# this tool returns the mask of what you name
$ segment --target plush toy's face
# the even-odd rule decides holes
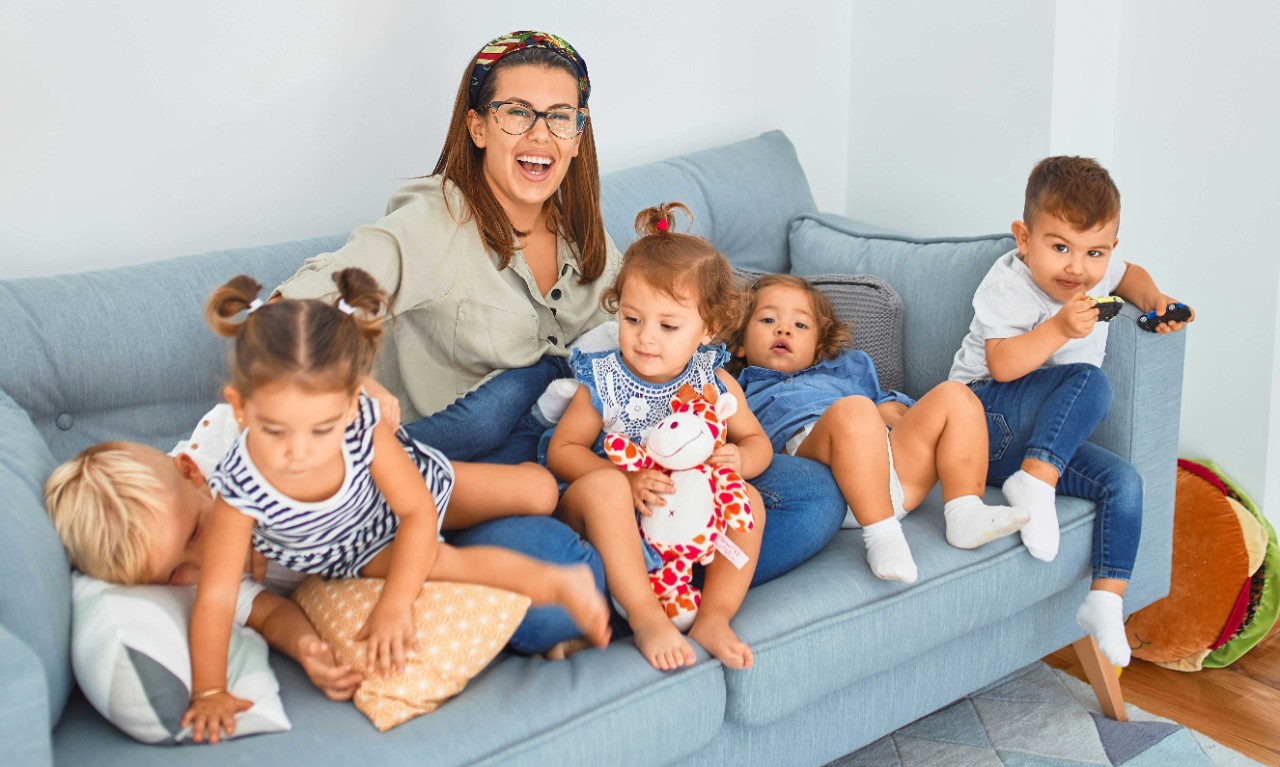
[[[646,446],[652,459],[666,469],[674,471],[690,469],[706,461],[710,456],[715,447],[715,440],[708,423],[701,415],[691,412],[680,412],[668,417],[651,432]]]

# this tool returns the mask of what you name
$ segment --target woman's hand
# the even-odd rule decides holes
[[[190,726],[192,730],[192,739],[194,743],[217,743],[224,732],[228,736],[233,735],[235,730],[235,715],[248,710],[253,705],[251,701],[235,697],[224,690],[216,694],[206,696],[192,701],[181,722],[182,727]]]
[[[385,600],[380,599],[373,609],[368,619],[356,637],[356,641],[366,641],[366,668],[368,672],[386,678],[403,672],[407,652],[419,650],[413,624],[411,607],[400,607],[388,606]]]
[[[393,432],[399,429],[401,425],[401,415],[399,401],[393,394],[370,376],[361,376],[359,383],[360,387],[364,389],[367,395],[378,402],[380,413],[380,420],[388,424]]]
[[[359,685],[364,680],[364,675],[354,670],[350,664],[338,665],[329,645],[315,635],[303,636],[299,641],[297,658],[313,685],[322,691],[332,701],[343,701],[351,699]]]
[[[727,443],[716,448],[706,461],[713,466],[728,468],[737,473],[741,474],[743,462],[741,450],[737,444]]]
[[[660,494],[675,492],[675,486],[669,476],[662,472],[652,469],[643,469],[636,472],[627,472],[625,475],[630,483],[634,507],[636,511],[645,516],[652,515],[654,508],[666,505],[666,501]]]

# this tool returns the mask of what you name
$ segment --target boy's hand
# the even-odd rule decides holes
[[[229,692],[222,692],[215,695],[193,700],[181,722],[182,727],[190,726],[192,730],[192,739],[194,743],[208,742],[212,744],[219,742],[223,731],[229,736],[235,733],[235,715],[248,710],[253,705],[251,701],[234,697]]]
[[[398,399],[374,379],[369,376],[361,376],[359,384],[369,396],[378,402],[381,420],[389,425],[393,432],[399,429],[401,416]]]
[[[411,608],[387,607],[385,600],[379,600],[362,629],[356,636],[356,641],[366,641],[366,668],[368,672],[386,678],[403,672],[406,656],[409,651],[416,651],[419,647],[413,625]]]
[[[332,701],[343,701],[351,699],[359,685],[364,680],[364,675],[354,670],[350,664],[338,665],[328,644],[315,635],[301,637],[298,644],[298,659],[311,682]]]
[[[636,511],[645,516],[652,515],[655,507],[666,505],[666,501],[660,495],[664,493],[671,493],[675,491],[675,486],[669,476],[662,472],[652,469],[643,469],[637,472],[626,472],[625,475],[630,483],[634,507]]]
[[[1097,322],[1098,310],[1094,301],[1083,293],[1078,293],[1064,305],[1053,318],[1062,332],[1069,338],[1074,339],[1083,338],[1092,332]]]
[[[738,445],[731,443],[727,443],[716,448],[707,460],[707,463],[713,466],[728,468],[735,472],[740,474],[742,469],[742,456]]]
[[[1193,308],[1187,307],[1192,314],[1185,322],[1179,321],[1158,322],[1155,328],[1155,332],[1160,334],[1176,332],[1181,330],[1195,320],[1195,312]],[[1155,299],[1154,305],[1144,311],[1155,310],[1158,318],[1164,315],[1169,304],[1182,303],[1176,299],[1160,293]]]

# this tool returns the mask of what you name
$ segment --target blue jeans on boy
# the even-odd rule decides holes
[[[987,414],[990,445],[988,484],[999,485],[1019,469],[1025,457],[1041,460],[1055,467],[1060,473],[1056,493],[1095,501],[1092,561],[1093,578],[1129,580],[1140,540],[1143,491],[1140,475],[1126,460],[1086,440],[1110,410],[1113,396],[1111,384],[1100,368],[1089,364],[1075,363],[1043,368],[1010,382],[980,381],[969,384],[982,403]]]

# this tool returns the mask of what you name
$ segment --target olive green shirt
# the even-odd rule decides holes
[[[368,271],[391,296],[389,312],[394,318],[374,366],[373,376],[400,399],[403,422],[438,412],[500,371],[532,365],[545,355],[567,356],[570,341],[610,318],[600,305],[600,293],[613,282],[621,263],[621,254],[606,234],[607,261],[603,274],[591,284],[579,284],[578,248],[561,236],[557,245],[558,280],[544,298],[521,251],[517,251],[507,269],[498,269],[499,257],[484,244],[464,198],[454,185],[433,177],[404,186],[392,196],[385,216],[374,224],[358,227],[340,250],[308,259],[300,270],[276,289],[283,297],[337,300],[332,274],[353,265]]]

